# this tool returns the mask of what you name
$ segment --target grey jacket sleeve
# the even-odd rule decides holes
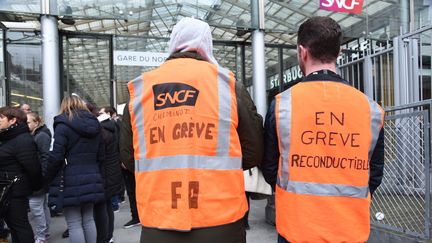
[[[237,98],[238,120],[238,124],[237,131],[240,141],[242,152],[243,159],[242,160],[243,169],[245,170],[256,166],[261,163],[263,156],[264,147],[263,142],[263,120],[262,115],[258,114],[255,106],[248,92],[241,83],[237,82],[235,88]]]
[[[120,160],[130,172],[134,173],[134,158],[133,139],[131,123],[129,111],[128,106],[129,106],[129,102],[127,102],[124,109],[122,122],[120,124],[120,135],[119,144],[120,156]]]

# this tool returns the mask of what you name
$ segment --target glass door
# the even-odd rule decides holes
[[[111,106],[113,102],[112,75],[112,55],[111,48],[112,42],[110,36],[103,36],[63,35],[62,39],[63,69],[63,95],[77,94],[86,101],[94,104],[100,107],[107,106]]]

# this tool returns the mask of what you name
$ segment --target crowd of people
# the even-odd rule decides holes
[[[93,242],[104,243],[113,242],[114,220],[114,211],[119,210],[119,203],[125,200],[125,183],[128,195],[136,194],[130,186],[131,172],[125,172],[125,167],[121,164],[119,154],[119,125],[121,121],[115,109],[111,107],[99,108],[92,104],[86,102],[76,95],[64,97],[61,105],[60,114],[54,118],[54,137],[37,113],[33,112],[28,104],[23,104],[19,107],[0,107],[0,177],[4,179],[19,178],[10,191],[8,198],[9,204],[5,214],[1,215],[0,230],[0,242],[7,242],[9,232],[13,242],[25,242],[46,243],[50,236],[50,218],[61,214],[65,217],[68,228],[62,235],[69,238],[72,243]],[[132,219],[123,226],[129,228],[139,224],[136,210],[131,210]],[[28,212],[32,214],[34,231],[29,223]],[[129,196],[130,205],[135,205],[134,196]]]
[[[339,25],[329,17],[312,17],[300,26],[297,34],[298,58],[301,70],[305,75],[304,80],[276,96],[270,106],[263,127],[263,121],[245,87],[236,81],[233,73],[219,65],[213,55],[211,29],[207,23],[193,18],[182,18],[172,29],[170,41],[170,56],[160,67],[145,73],[128,83],[129,100],[124,110],[122,120],[117,119],[115,109],[108,107],[100,109],[75,95],[65,97],[61,104],[59,115],[54,118],[52,147],[50,148],[52,134],[43,124],[42,119],[27,106],[0,108],[0,177],[6,179],[20,178],[11,191],[9,208],[3,217],[11,232],[13,243],[46,242],[49,237],[49,208],[65,215],[70,243],[113,242],[114,212],[124,193],[124,183],[130,202],[132,220],[124,224],[125,228],[142,225],[140,242],[220,243],[246,243],[248,201],[245,192],[243,171],[258,166],[276,194],[276,224],[279,235],[278,242],[365,242],[370,234],[369,209],[372,194],[380,184],[383,174],[383,129],[384,113],[380,106],[337,75],[335,63],[340,51],[342,32]],[[27,212],[28,204],[36,222],[35,236],[29,223]]]

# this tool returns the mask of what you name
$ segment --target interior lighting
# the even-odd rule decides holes
[[[43,99],[38,97],[25,95],[23,94],[15,93],[11,92],[11,96],[22,97],[28,99],[43,101]]]

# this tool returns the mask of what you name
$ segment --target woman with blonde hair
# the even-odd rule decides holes
[[[66,96],[61,103],[60,114],[54,118],[54,138],[53,149],[50,154],[49,163],[46,174],[46,178],[47,182],[51,182],[57,174],[59,179],[55,180],[50,187],[50,204],[58,208],[63,208],[63,212],[65,216],[69,232],[69,238],[71,243],[92,243],[96,242],[96,230],[93,215],[94,204],[104,200],[104,189],[99,167],[104,155],[100,132],[101,128],[99,122],[89,111],[86,106],[84,101],[77,96]]]
[[[48,197],[47,199],[48,188],[44,186],[40,191],[34,192],[32,196],[29,197],[29,204],[31,212],[34,215],[36,239],[35,243],[46,243],[49,236],[49,231],[50,215],[48,207]],[[37,113],[31,112],[27,114],[27,124],[30,132],[33,136],[35,142],[36,142],[38,153],[38,158],[41,165],[43,175],[45,174],[48,163],[49,153],[51,141],[51,132],[44,124],[41,117]]]

